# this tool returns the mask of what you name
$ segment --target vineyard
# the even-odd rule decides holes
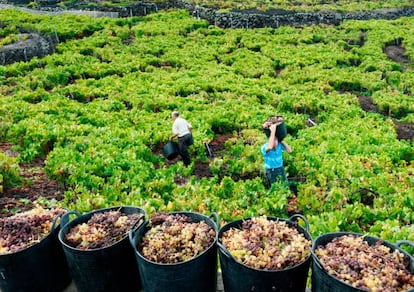
[[[167,10],[141,17],[117,18],[94,18],[84,15],[37,15],[10,9],[0,10],[0,62],[2,57],[1,50],[11,44],[25,41],[29,33],[52,36],[58,41],[52,53],[42,57],[0,66],[0,201],[3,214],[23,211],[35,198],[44,203],[82,212],[118,205],[140,206],[150,215],[157,212],[190,211],[206,214],[217,212],[222,224],[241,218],[264,215],[285,218],[294,213],[305,214],[313,237],[327,232],[348,231],[371,234],[392,242],[404,239],[414,241],[414,96],[414,17],[404,17],[394,20],[346,21],[337,26],[322,25],[251,29],[222,29],[193,17],[185,10]],[[276,183],[270,187],[266,184],[260,147],[267,139],[260,126],[269,116],[284,116],[288,134],[285,139],[294,151],[283,156],[290,186]],[[189,148],[193,163],[186,168],[179,158],[170,161],[163,158],[162,151],[171,134],[171,113],[177,109],[193,126],[194,144]]]

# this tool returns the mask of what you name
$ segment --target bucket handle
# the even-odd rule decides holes
[[[128,233],[129,241],[133,247],[134,243],[135,232],[142,226],[142,224],[143,224],[147,225],[149,221],[145,219],[145,214],[143,214],[132,226]],[[137,227],[136,228],[137,224],[142,220],[140,219],[144,219],[143,223],[141,224]]]
[[[56,215],[54,219],[51,226],[50,233],[51,233],[55,230],[58,219],[62,217],[62,215]]]
[[[217,245],[222,252],[227,258],[232,259],[233,257],[227,249],[218,241],[217,240]]]
[[[135,222],[131,227],[130,230],[134,230],[132,231],[136,232],[143,222],[144,223],[146,220],[145,216],[146,217],[145,213],[143,213]]]
[[[135,235],[136,232],[142,225],[143,224],[147,225],[148,221],[146,218],[145,212],[141,217],[137,219],[135,223],[134,223],[130,229],[128,234],[129,238],[131,244],[133,244],[133,242]],[[142,222],[142,223],[139,222],[143,221]]]
[[[209,217],[210,219],[214,219],[214,221],[213,222],[215,223],[217,230],[219,227],[219,219],[217,213],[213,212],[212,212]]]
[[[305,222],[306,228],[306,230],[309,234],[310,230],[310,226],[308,221],[305,216],[304,216],[300,214],[295,214],[291,216],[288,220],[289,221],[293,221],[298,218],[300,218]]]
[[[414,242],[407,240],[401,240],[396,242],[396,246],[400,247],[402,244],[406,244],[411,246],[414,247]]]
[[[64,226],[70,221],[69,218],[70,215],[76,215],[78,217],[82,215],[79,212],[75,211],[70,211],[66,213],[61,216],[61,219],[60,224],[61,228]]]

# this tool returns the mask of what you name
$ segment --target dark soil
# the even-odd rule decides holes
[[[30,164],[20,164],[21,169],[20,176],[27,181],[24,185],[4,190],[0,195],[0,202],[1,216],[6,216],[12,212],[21,212],[33,208],[33,202],[37,200],[40,197],[50,200],[62,200],[64,191],[63,187],[59,185],[56,181],[49,179],[44,171],[44,160],[40,158],[36,158]],[[16,156],[18,154],[11,150],[13,144],[5,142],[0,142],[0,150],[12,157]]]
[[[414,125],[410,123],[403,123],[395,120],[393,121],[396,128],[397,136],[398,139],[409,140],[413,140],[414,134]]]
[[[207,157],[209,157],[209,161],[205,162],[201,161],[194,161],[194,167],[192,175],[196,176],[197,179],[200,180],[205,177],[206,178],[213,177],[213,173],[211,172],[210,165],[210,160],[219,155],[221,151],[225,149],[225,141],[234,135],[228,134],[223,135],[218,136],[210,142],[205,144],[205,149]],[[178,177],[178,175],[175,179],[175,183],[178,185],[186,184],[188,180],[188,177]],[[174,159],[170,160],[166,160],[166,165],[168,166],[176,163],[180,161],[181,157],[179,156]],[[153,152],[159,155],[163,151],[159,149]]]
[[[395,126],[397,134],[397,139],[402,140],[413,140],[414,134],[414,125],[411,123],[404,123],[396,120],[396,119],[392,119]],[[387,117],[387,113],[381,112],[377,107],[372,101],[370,97],[359,95],[357,95],[360,104],[362,109],[367,112],[372,112],[381,114]]]
[[[396,44],[392,44],[388,45],[384,48],[384,52],[389,59],[400,64],[402,69],[408,69],[412,63],[410,59],[405,55],[406,49],[397,41]],[[402,140],[413,140],[414,134],[414,125],[411,123],[405,123],[401,122],[396,119],[392,119],[396,128],[397,135],[397,139]],[[369,96],[357,95],[360,105],[363,110],[367,112],[372,112],[388,116],[388,113],[382,112],[377,107]]]
[[[398,63],[405,64],[406,64],[410,63],[410,59],[405,55],[406,49],[400,45],[390,45],[385,47],[384,52],[388,57],[390,59]]]

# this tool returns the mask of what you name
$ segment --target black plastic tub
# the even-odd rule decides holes
[[[311,261],[311,254],[302,262],[293,267],[280,270],[266,270],[253,268],[237,261],[221,243],[220,240],[224,232],[232,228],[241,229],[243,221],[247,220],[252,218],[246,218],[231,222],[221,227],[218,236],[218,246],[224,289],[227,292],[256,291],[255,292],[261,291],[296,292],[306,291],[306,284]],[[274,217],[267,217],[268,220],[285,221],[289,227],[294,228],[304,235],[307,240],[312,240],[309,230],[309,224],[306,218],[300,214],[296,214],[287,219],[282,219]],[[306,229],[297,224],[294,220],[298,218],[304,219],[306,225]]]
[[[59,233],[59,239],[64,251],[72,277],[78,291],[92,292],[127,291],[139,291],[141,287],[141,283],[139,277],[137,277],[138,269],[134,256],[134,252],[129,243],[127,234],[124,238],[112,245],[107,247],[89,250],[83,250],[75,248],[65,243],[64,238],[71,228],[79,224],[86,223],[94,214],[112,211],[119,211],[124,214],[142,214],[142,218],[145,218],[145,211],[141,208],[129,206],[123,206],[121,207],[111,207],[90,212],[82,215],[78,214],[78,217],[63,226]]]
[[[312,250],[312,291],[315,292],[364,292],[368,290],[360,289],[352,286],[337,278],[330,274],[325,270],[317,256],[314,252],[318,246],[324,246],[335,238],[347,235],[351,235],[364,236],[364,240],[370,245],[375,245],[379,241],[383,244],[391,249],[391,251],[398,250],[410,258],[410,263],[408,269],[414,275],[414,258],[400,247],[401,244],[407,244],[414,245],[409,241],[402,241],[398,242],[394,245],[389,242],[373,236],[366,235],[350,232],[337,232],[335,233],[328,233],[317,237],[313,243]],[[414,292],[414,288],[407,291],[408,292]]]
[[[218,220],[217,216],[214,212],[208,217],[201,214],[190,212],[172,212],[171,214],[179,214],[188,216],[195,222],[205,221],[209,226],[215,230],[216,235],[213,243],[202,253],[190,260],[178,263],[169,264],[153,262],[145,258],[139,251],[137,247],[150,228],[148,225],[148,221],[142,225],[135,231],[131,229],[129,236],[130,242],[134,249],[137,263],[139,268],[139,273],[142,283],[143,290],[146,292],[166,292],[215,292],[217,288],[217,238]],[[210,218],[214,218],[215,222]]]
[[[285,122],[284,121],[279,125],[277,126],[275,136],[277,137],[279,142],[281,142],[287,135],[287,130]],[[267,137],[270,137],[270,129],[263,129],[263,130]]]
[[[166,143],[163,149],[163,153],[164,157],[170,160],[174,159],[179,155],[178,144],[177,142],[169,141],[170,142]]]
[[[0,287],[2,292],[14,292],[23,291],[44,292],[61,291],[70,284],[71,279],[64,253],[58,239],[58,234],[60,230],[60,225],[57,225],[57,216],[52,225],[51,232],[43,239],[38,243],[18,252],[2,255],[0,257]]]

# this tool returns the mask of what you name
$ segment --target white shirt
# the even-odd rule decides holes
[[[191,124],[190,124],[184,119],[180,117],[177,117],[174,122],[172,126],[172,130],[173,134],[178,134],[178,137],[181,137],[185,135],[190,133],[190,128],[192,128]]]

